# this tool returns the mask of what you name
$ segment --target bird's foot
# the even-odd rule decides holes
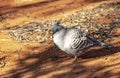
[[[75,54],[75,56],[72,60],[72,62],[76,62],[77,60],[77,56]]]

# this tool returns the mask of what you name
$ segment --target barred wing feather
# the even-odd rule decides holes
[[[84,33],[79,29],[73,28],[75,29],[70,29],[69,32],[70,35],[71,33],[71,41],[70,42],[71,48],[76,49],[82,50],[83,49],[93,45],[93,42],[89,39],[88,39],[86,34]]]

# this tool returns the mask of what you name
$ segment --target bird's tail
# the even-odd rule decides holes
[[[101,46],[109,47],[109,48],[114,46],[111,44],[106,43],[97,41],[94,40],[93,43],[94,45]]]
[[[111,47],[115,47],[111,44],[109,44],[95,40],[87,36],[88,39],[92,42],[93,46],[104,46],[110,48]]]

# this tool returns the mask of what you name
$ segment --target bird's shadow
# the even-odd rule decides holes
[[[56,74],[52,77],[50,78],[65,78],[66,73],[69,78],[73,77],[77,76],[76,77],[80,74],[84,72],[86,72],[86,70],[88,70],[86,66],[85,66],[81,64],[92,60],[90,58],[94,58],[103,56],[111,54],[118,52],[120,52],[120,46],[115,46],[115,49],[114,47],[113,52],[111,52],[107,49],[103,48],[98,49],[97,47],[97,49],[93,48],[93,49],[88,51],[88,52],[81,56],[80,57],[84,59],[89,59],[91,60],[81,60],[80,62],[70,63],[67,64],[66,61],[67,61],[72,58],[71,57],[71,56],[64,52],[60,51],[57,47],[53,46],[46,46],[50,48],[44,48],[46,49],[42,50],[39,45],[38,47],[28,47],[28,50],[29,48],[31,52],[29,52],[32,54],[27,55],[27,56],[20,59],[16,61],[17,66],[16,67],[16,68],[9,70],[6,74],[0,75],[0,77],[15,78],[21,78],[21,77],[29,75],[29,78],[36,78],[41,76],[41,77],[45,75],[49,75],[49,73],[54,72],[61,70],[65,70],[63,69],[67,67],[70,68],[71,68],[71,70],[65,73],[61,74]],[[120,43],[120,42],[117,42],[112,45],[119,45]],[[40,52],[36,52],[36,50],[41,50]],[[75,72],[75,76],[72,76],[72,74],[74,74]],[[34,53],[32,53],[33,49],[34,51]],[[64,63],[63,64],[63,65],[60,64]],[[90,68],[93,69],[93,67]]]
[[[120,44],[120,42],[115,42],[117,43],[113,43],[113,44],[113,47],[108,48],[106,47],[101,47],[97,46],[99,47],[90,48],[90,50],[89,50],[84,54],[81,56],[80,57],[84,59],[90,58],[94,58],[104,56],[113,54],[117,52],[120,52],[120,47],[118,45]],[[118,46],[114,46],[114,45],[116,45]]]

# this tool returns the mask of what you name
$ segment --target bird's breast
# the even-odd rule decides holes
[[[56,45],[62,50],[65,51],[64,44],[64,34],[65,36],[64,31],[60,32],[58,32],[53,35],[53,40]]]

